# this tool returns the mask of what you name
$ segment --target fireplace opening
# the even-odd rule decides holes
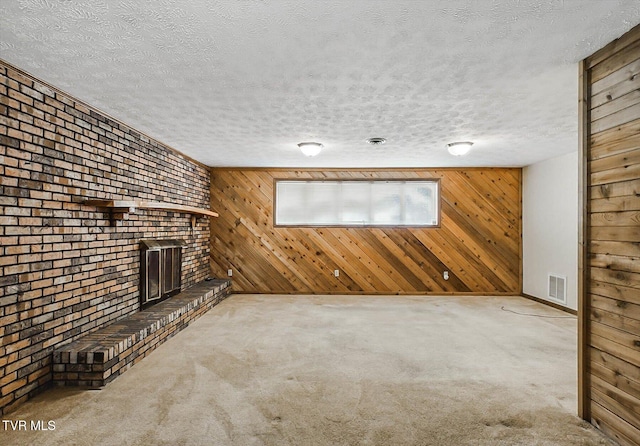
[[[180,292],[181,286],[182,264],[182,248],[186,243],[182,240],[174,239],[166,240],[140,240],[141,254],[141,307],[146,308]]]

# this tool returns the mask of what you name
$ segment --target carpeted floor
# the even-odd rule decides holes
[[[5,416],[4,420],[54,421],[55,431],[13,431],[0,426],[0,445],[453,445],[612,445],[601,434],[576,416],[576,317],[519,297],[278,296],[233,295],[102,390],[52,389]]]

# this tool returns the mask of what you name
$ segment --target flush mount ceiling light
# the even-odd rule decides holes
[[[387,142],[385,138],[378,137],[368,138],[367,141],[368,143],[375,146],[381,145]]]
[[[303,154],[310,157],[318,155],[323,147],[323,144],[316,142],[304,142],[298,143],[298,147],[299,147]]]
[[[447,149],[450,154],[456,156],[462,156],[468,153],[474,142],[465,141],[463,142],[455,142],[447,144]]]

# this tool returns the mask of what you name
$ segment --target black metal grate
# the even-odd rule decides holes
[[[141,250],[141,285],[140,290],[141,306],[144,308],[161,301],[179,292],[181,288],[182,262],[182,247],[186,243],[181,240],[144,240],[140,242]]]

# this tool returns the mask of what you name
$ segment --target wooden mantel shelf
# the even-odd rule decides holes
[[[90,199],[84,201],[84,204],[97,207],[108,208],[111,210],[112,220],[118,220],[125,219],[128,213],[135,213],[136,209],[167,210],[165,211],[186,213],[192,215],[192,226],[195,226],[195,215],[214,217],[218,217],[219,214],[210,210],[194,207],[162,202],[131,200],[100,200]]]

